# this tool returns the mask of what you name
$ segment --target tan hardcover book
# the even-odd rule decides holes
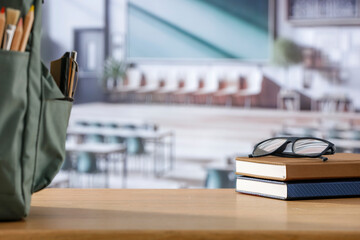
[[[58,86],[60,87],[61,83],[61,79],[62,65],[62,59],[57,59],[59,60],[52,61],[50,64],[50,70],[51,74],[53,77]]]
[[[356,178],[360,178],[360,154],[344,153],[338,153],[333,155],[325,155],[329,158],[325,162],[318,158],[285,158],[273,156],[260,157],[256,158],[240,157],[236,157],[236,174],[246,176],[266,179],[283,181],[304,180],[327,179]]]

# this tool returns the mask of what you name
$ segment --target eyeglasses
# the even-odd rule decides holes
[[[324,161],[329,159],[321,156],[324,155],[335,154],[335,145],[327,140],[317,138],[301,137],[277,137],[265,140],[255,145],[253,152],[249,157],[259,157],[271,155],[282,157],[301,157],[320,158]]]

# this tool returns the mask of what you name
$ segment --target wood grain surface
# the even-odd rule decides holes
[[[227,190],[184,189],[180,190],[136,190],[84,189],[47,189],[33,195],[31,213],[25,220],[18,222],[6,222],[0,223],[0,239],[12,240],[17,239],[25,240],[30,239],[131,239],[175,239],[312,239],[360,239],[360,198],[351,198],[293,201],[284,201],[240,194],[231,189]]]

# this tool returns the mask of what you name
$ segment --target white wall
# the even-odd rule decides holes
[[[53,1],[46,1],[43,7],[43,36],[46,40],[46,42],[52,42],[48,47],[44,46],[43,49],[45,60],[57,58],[61,56],[64,52],[73,50],[74,46],[74,30],[81,28],[102,28],[104,25],[104,0],[55,0]],[[55,52],[53,48],[57,48]]]
[[[319,96],[327,93],[340,94],[338,95],[344,94],[352,97],[357,107],[360,107],[360,26],[341,26],[293,27],[286,19],[286,5],[285,1],[279,0],[277,12],[278,18],[278,35],[292,39],[299,44],[303,46],[313,47],[319,50],[327,56],[330,62],[341,67],[341,75],[345,81],[341,86],[335,85],[330,82],[320,74],[315,74],[313,82],[312,88],[306,91],[313,96]]]
[[[110,41],[112,45],[112,55],[117,59],[123,59],[125,56],[125,52],[126,38],[125,40],[126,35],[127,23],[126,10],[127,6],[126,4],[126,0],[111,0],[110,3],[111,24],[110,25]]]

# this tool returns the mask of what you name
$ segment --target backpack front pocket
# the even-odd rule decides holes
[[[43,74],[42,81],[44,97],[43,95],[40,121],[40,125],[38,137],[38,142],[36,163],[33,187],[33,192],[36,192],[48,186],[60,169],[64,160],[66,151],[65,152],[66,133],[72,105],[72,99],[66,99],[59,89],[54,80],[45,68],[43,68]]]
[[[0,105],[0,195],[13,195],[16,193],[16,189],[21,189],[21,159],[23,143],[24,120],[27,107],[27,99],[28,69],[29,55],[28,53],[24,53],[0,50],[0,94],[1,98]]]
[[[34,192],[38,191],[49,185],[54,177],[60,169],[65,157],[65,152],[66,132],[69,118],[72,106],[72,102],[65,100],[46,100],[43,104],[42,122],[40,127],[39,138],[38,155],[36,164]]]

